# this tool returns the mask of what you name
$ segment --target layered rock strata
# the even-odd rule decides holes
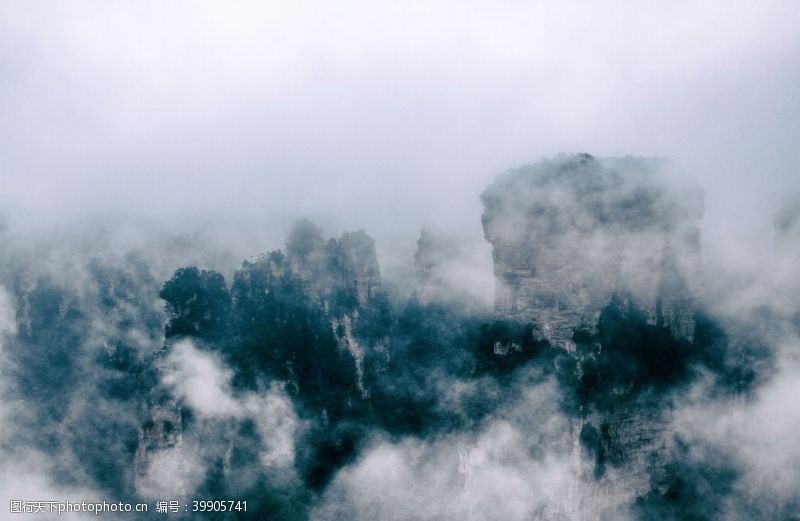
[[[482,219],[486,239],[492,244],[496,287],[495,311],[498,316],[536,323],[550,342],[570,350],[574,347],[573,336],[578,329],[593,331],[601,311],[616,293],[629,295],[647,313],[650,323],[668,326],[676,337],[691,341],[694,335],[693,296],[690,289],[697,286],[700,267],[700,233],[697,224],[703,212],[702,193],[697,190],[678,190],[664,179],[670,168],[665,161],[639,158],[601,159],[583,155],[565,156],[512,170],[498,178],[482,195],[485,210]]]
[[[599,318],[615,297],[645,314],[647,324],[667,328],[674,338],[691,344],[695,333],[695,289],[700,285],[700,234],[698,224],[703,212],[702,193],[695,189],[679,189],[670,183],[671,166],[662,160],[637,158],[601,159],[584,154],[562,157],[515,169],[499,177],[482,195],[484,235],[492,245],[496,288],[495,313],[501,319],[535,323],[535,335],[573,353],[580,338],[597,338]],[[550,504],[542,519],[596,519],[600,512],[620,512],[637,497],[667,482],[666,468],[672,435],[669,410],[656,403],[622,402],[608,410],[583,409],[570,434],[574,442],[576,486]],[[579,374],[581,356],[577,353]]]

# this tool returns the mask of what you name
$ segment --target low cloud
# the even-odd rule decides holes
[[[677,409],[675,419],[676,433],[686,441],[690,447],[697,447],[695,456],[700,464],[718,465],[720,461],[704,461],[701,447],[713,448],[713,454],[722,454],[738,472],[735,484],[735,493],[730,499],[725,519],[744,519],[743,503],[754,503],[776,516],[786,505],[800,507],[797,492],[800,488],[800,447],[796,441],[800,432],[800,410],[797,406],[797,398],[800,394],[800,345],[795,338],[792,343],[783,346],[784,352],[778,362],[778,371],[750,398],[740,397],[727,400],[710,400],[702,384],[691,392],[685,405]]]
[[[570,421],[559,412],[559,394],[553,381],[541,383],[519,383],[515,398],[473,432],[454,432],[426,439],[408,437],[395,441],[377,437],[355,464],[342,470],[331,485],[322,503],[311,516],[315,519],[466,520],[471,519],[526,520],[553,510],[554,503],[564,508],[570,493],[577,485],[579,467],[571,456],[571,446],[562,434],[570,431]]]
[[[294,474],[295,440],[304,424],[298,417],[291,401],[280,382],[275,382],[257,392],[235,393],[231,385],[233,373],[216,354],[199,349],[191,339],[182,339],[172,345],[162,367],[162,383],[176,401],[174,406],[165,405],[166,412],[173,411],[177,421],[182,417],[177,411],[180,404],[187,406],[193,418],[178,435],[175,445],[148,452],[145,456],[143,474],[137,484],[137,492],[147,497],[156,497],[164,490],[169,490],[176,497],[187,497],[203,483],[212,463],[217,460],[228,461],[238,439],[237,426],[250,422],[254,425],[258,441],[258,460],[246,463],[254,464],[264,472],[274,475],[278,482],[290,482]],[[234,469],[237,474],[246,469]]]

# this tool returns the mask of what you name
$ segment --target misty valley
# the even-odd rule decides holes
[[[12,234],[4,231],[0,290],[3,444],[14,451],[8,469],[26,469],[28,499],[104,499],[131,502],[214,500],[246,502],[246,510],[205,514],[214,519],[307,520],[635,520],[800,519],[800,494],[786,469],[798,462],[781,447],[797,443],[792,421],[766,426],[798,387],[784,360],[800,332],[800,305],[791,297],[800,247],[800,204],[776,210],[775,288],[755,306],[731,305],[704,267],[701,246],[704,193],[690,183],[676,182],[670,161],[636,157],[606,158],[564,154],[502,173],[480,195],[484,213],[474,219],[492,250],[494,301],[488,308],[465,291],[472,281],[455,276],[459,250],[445,233],[423,228],[409,265],[410,279],[387,285],[369,228],[326,236],[318,222],[296,220],[281,249],[254,254],[229,272],[199,263],[172,267],[168,278],[159,277],[148,256],[134,250],[108,256],[88,246],[79,257],[44,263]],[[138,520],[168,517],[153,511],[127,515]],[[201,514],[180,510],[169,519],[189,519]]]

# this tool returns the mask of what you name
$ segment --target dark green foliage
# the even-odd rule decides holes
[[[309,304],[300,285],[287,275],[283,275],[285,258],[280,252],[275,252],[254,262],[245,262],[240,270],[235,273],[231,292],[233,300],[233,328],[235,341],[230,350],[231,360],[239,372],[237,380],[241,385],[255,386],[257,375],[264,373],[280,378],[288,378],[290,369],[286,364],[294,359],[295,352],[300,346],[292,343],[301,340],[301,331],[307,331],[312,328]]]
[[[114,325],[119,332],[126,333],[136,328],[141,333],[150,333],[150,340],[157,341],[163,324],[163,315],[153,308],[152,303],[157,296],[158,284],[143,261],[134,255],[129,255],[123,267],[110,267],[95,261],[89,264],[89,273],[93,280],[97,293],[98,306],[113,318]]]
[[[205,347],[218,350],[235,372],[234,383],[237,390],[253,389],[272,379],[288,382],[287,389],[295,400],[301,414],[316,423],[323,417],[335,427],[343,420],[363,416],[366,405],[357,386],[355,361],[350,353],[341,347],[331,326],[331,318],[309,294],[306,286],[289,267],[289,260],[280,252],[274,252],[251,262],[246,261],[234,276],[230,297],[223,293],[224,283],[221,279],[190,268],[179,270],[162,291],[162,298],[171,297],[182,306],[171,305],[172,319],[167,331],[212,331],[215,323],[226,323],[226,337],[216,340],[212,334],[196,335],[208,341]],[[321,459],[303,474],[310,484],[320,483],[346,460],[348,452],[355,449],[350,437],[333,443],[329,438],[318,436],[308,439],[307,451],[320,454]],[[293,233],[290,249],[296,255],[312,255],[320,244],[316,231],[300,223]],[[203,327],[207,322],[186,317],[222,317],[225,312],[226,318],[211,322],[211,327]]]
[[[597,328],[596,338],[588,338],[584,332],[578,332],[574,337],[577,343],[581,374],[574,391],[582,407],[593,406],[601,410],[611,409],[617,404],[634,398],[644,391],[653,390],[661,392],[688,379],[692,363],[696,360],[696,349],[692,344],[676,339],[666,327],[648,324],[645,315],[630,300],[615,296],[610,303],[601,313]]]
[[[340,348],[330,324],[330,319],[308,298],[301,285],[284,267],[285,257],[277,252],[253,262],[245,262],[240,270],[235,274],[232,288],[233,302],[232,341],[227,344],[224,354],[237,372],[236,386],[253,388],[260,379],[273,378],[291,382],[295,391],[305,406],[317,411],[325,410],[328,415],[338,419],[352,408],[357,397],[355,362],[350,354]]]
[[[86,410],[79,420],[67,423],[62,441],[65,446],[71,447],[82,469],[99,488],[106,491],[116,497],[131,497],[133,490],[133,462],[139,439],[136,423],[136,411],[131,402],[113,402],[107,405],[108,411]]]
[[[647,324],[644,314],[631,302],[615,297],[609,305],[602,311],[598,325],[598,335],[606,368],[605,375],[609,385],[633,385],[634,389],[648,386],[665,387],[678,381],[685,376],[692,355],[690,344],[676,340],[667,328]]]
[[[4,348],[13,364],[9,373],[3,376],[9,384],[8,391],[22,403],[26,403],[26,414],[15,419],[18,430],[14,432],[13,442],[20,452],[31,449],[54,456],[51,479],[56,483],[71,486],[81,482],[120,500],[133,497],[133,460],[139,438],[141,403],[157,379],[138,347],[128,342],[131,338],[143,342],[158,341],[162,324],[162,314],[151,305],[157,290],[154,280],[141,262],[131,258],[120,267],[110,267],[97,262],[90,262],[86,273],[90,281],[78,292],[43,276],[30,285],[23,276],[5,283],[13,289],[17,308],[18,333],[4,341]]]
[[[133,497],[133,461],[141,430],[154,427],[144,404],[173,401],[172,390],[160,385],[156,361],[166,355],[174,337],[191,335],[203,349],[214,350],[232,370],[234,393],[260,392],[273,381],[283,382],[302,424],[294,443],[296,476],[282,481],[261,464],[264,441],[254,420],[209,420],[183,403],[180,424],[163,424],[165,430],[226,441],[203,449],[208,472],[197,494],[211,498],[234,497],[248,500],[248,512],[219,514],[220,519],[307,519],[310,507],[340,470],[356,461],[370,440],[411,436],[427,440],[451,432],[475,432],[512,401],[522,384],[556,380],[561,387],[563,413],[586,420],[578,438],[585,454],[593,458],[595,479],[625,462],[614,442],[603,414],[644,404],[659,406],[701,371],[714,375],[719,393],[741,394],[753,388],[771,363],[767,349],[735,327],[719,325],[712,317],[698,315],[694,343],[677,340],[663,323],[652,324],[630,300],[617,295],[601,313],[596,329],[575,331],[575,352],[548,345],[536,324],[492,319],[455,304],[421,304],[415,300],[398,303],[379,291],[373,240],[362,231],[326,241],[312,223],[300,222],[293,229],[285,255],[279,250],[242,264],[228,289],[221,274],[193,267],[179,268],[158,294],[166,303],[166,348],[151,356],[135,340],[150,345],[159,341],[164,315],[150,305],[158,288],[142,264],[133,258],[123,270],[92,264],[94,308],[47,278],[14,285],[19,331],[3,345],[15,363],[7,375],[19,397],[35,405],[28,445],[54,456],[67,450],[78,458],[79,469],[60,464],[52,471],[56,483],[72,483],[79,477],[119,500]],[[634,508],[641,519],[715,519],[737,476],[733,467],[705,464],[726,455],[708,454],[698,461],[679,451],[669,470],[668,483],[638,500]],[[98,316],[113,330],[96,346],[88,332]]]
[[[352,232],[345,232],[340,239],[330,239],[326,245],[325,254],[327,261],[325,271],[332,280],[333,284],[343,289],[347,289],[350,294],[355,297],[354,291],[356,280],[360,279],[376,284],[379,279],[379,267],[377,263],[374,240],[363,230]],[[360,304],[366,304],[356,299],[351,304],[350,311]]]
[[[323,322],[321,316],[314,314],[307,321],[289,330],[286,356],[289,360],[297,382],[299,395],[306,404],[319,411],[325,411],[331,420],[335,421],[354,413],[360,408],[355,361],[350,353],[340,348],[329,325]]]
[[[407,433],[422,434],[434,430],[455,426],[461,411],[450,411],[439,404],[444,389],[441,385],[453,379],[469,377],[473,373],[474,363],[473,353],[479,322],[473,318],[463,316],[446,307],[433,304],[424,306],[412,300],[400,312],[386,352],[369,353],[365,361],[365,384],[370,390],[370,402],[374,421],[384,429],[395,434]],[[382,313],[376,316],[383,322],[387,317]]]
[[[363,444],[366,431],[365,426],[357,423],[344,421],[332,425],[320,424],[308,431],[300,446],[297,456],[297,467],[305,483],[313,490],[321,490],[326,486],[338,469],[354,460]]]
[[[610,410],[619,405],[631,402],[644,394],[657,400],[686,384],[701,370],[715,375],[715,392],[741,394],[752,389],[757,380],[757,375],[766,373],[770,364],[769,350],[751,334],[742,331],[737,344],[733,345],[719,322],[699,312],[695,317],[697,329],[692,343],[675,338],[666,326],[649,324],[643,312],[629,299],[615,296],[607,307],[602,310],[595,336],[578,330],[573,338],[577,345],[575,364],[580,367],[578,381],[572,382],[570,375],[572,369],[559,373],[568,395],[574,393],[575,403],[580,411],[592,407],[601,410]]]
[[[17,336],[8,344],[9,355],[14,362],[15,380],[20,393],[36,404],[36,410],[51,421],[60,421],[66,412],[63,404],[74,391],[73,383],[79,371],[77,364],[83,338],[88,326],[87,318],[78,305],[75,298],[62,290],[47,279],[39,279],[31,291],[20,296],[23,303],[19,308],[17,320],[20,325]]]
[[[143,398],[157,382],[157,376],[150,365],[141,358],[139,353],[133,348],[118,340],[110,349],[102,351],[95,361],[99,369],[102,370],[101,377],[98,381],[98,391],[104,396],[110,399],[123,401]]]
[[[227,333],[231,306],[231,300],[222,275],[211,270],[201,270],[195,267],[187,267],[177,270],[171,279],[164,284],[158,295],[166,302],[169,319],[165,329],[166,336],[190,335],[207,340],[215,340],[223,337]]]
[[[548,349],[549,345],[546,340],[539,340],[540,336],[535,334],[536,330],[534,324],[529,323],[525,324],[509,321],[496,320],[490,324],[482,325],[476,353],[476,370],[478,374],[489,373],[496,376],[507,375],[517,368],[545,353]]]
[[[385,293],[378,293],[369,302],[366,306],[360,309],[359,314],[359,320],[354,324],[353,333],[369,345],[373,345],[388,340],[395,330],[395,317],[387,296]]]

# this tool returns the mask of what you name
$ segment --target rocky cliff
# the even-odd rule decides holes
[[[601,344],[614,349],[618,340],[607,335],[609,316],[617,316],[624,328],[634,328],[631,317],[641,316],[644,328],[651,326],[676,346],[692,344],[695,333],[695,290],[700,282],[700,238],[698,222],[702,215],[702,194],[697,190],[680,190],[669,184],[670,165],[660,160],[636,158],[600,159],[581,153],[515,169],[498,178],[482,195],[484,205],[483,224],[486,238],[492,243],[496,286],[495,312],[498,318],[535,324],[534,335],[577,356],[576,376],[579,388],[614,371],[591,373],[592,364],[604,360]],[[600,512],[612,512],[631,503],[636,497],[665,484],[671,432],[669,411],[657,403],[628,398],[641,378],[640,369],[630,364],[630,374],[612,381],[592,383],[600,392],[598,402],[582,404],[570,435],[574,440],[577,487],[551,506],[547,518],[596,519]],[[622,368],[651,347],[643,336],[615,359]],[[665,359],[679,358],[678,352],[664,353]]]
[[[324,240],[319,229],[307,220],[302,220],[295,225],[287,242],[286,262],[292,277],[301,283],[306,294],[328,310],[338,304],[353,307],[365,306],[377,293],[380,286],[380,272],[376,254],[374,240],[362,230],[346,232],[338,239]]]
[[[702,195],[698,190],[679,190],[670,186],[665,178],[670,166],[661,160],[635,158],[601,159],[583,154],[561,157],[516,169],[501,176],[482,194],[484,209],[482,220],[486,239],[492,244],[496,285],[495,309],[498,316],[536,322],[546,340],[570,350],[574,348],[573,335],[579,329],[593,330],[601,311],[614,294],[629,294],[646,313],[651,324],[665,324],[677,337],[692,340],[694,332],[692,288],[696,287],[700,266],[700,235],[697,223],[703,212]]]
[[[446,302],[454,297],[454,292],[448,279],[448,261],[459,256],[458,246],[454,241],[429,228],[423,228],[420,233],[414,258],[415,276],[416,287],[415,294],[420,303],[425,304],[436,302]]]
[[[353,332],[358,323],[360,314],[375,298],[380,288],[380,273],[373,239],[363,231],[347,232],[337,239],[324,240],[320,230],[309,221],[300,221],[293,228],[286,244],[286,253],[276,250],[246,262],[236,271],[230,292],[220,274],[195,268],[180,268],[161,292],[171,316],[166,328],[167,345],[153,356],[152,365],[162,381],[170,369],[168,359],[175,340],[188,335],[195,338],[203,348],[220,352],[222,360],[242,368],[240,386],[255,385],[258,378],[268,375],[285,382],[288,389],[321,407],[326,418],[337,408],[348,409],[358,399],[368,399],[369,391],[364,382],[364,364],[365,348]],[[149,497],[158,492],[152,484],[163,459],[185,451],[183,402],[167,386],[157,385],[146,405],[135,456],[135,488],[140,496]],[[318,386],[335,397],[332,404],[317,404]],[[344,373],[347,381],[342,381],[337,371]],[[326,376],[337,381],[325,382]]]

